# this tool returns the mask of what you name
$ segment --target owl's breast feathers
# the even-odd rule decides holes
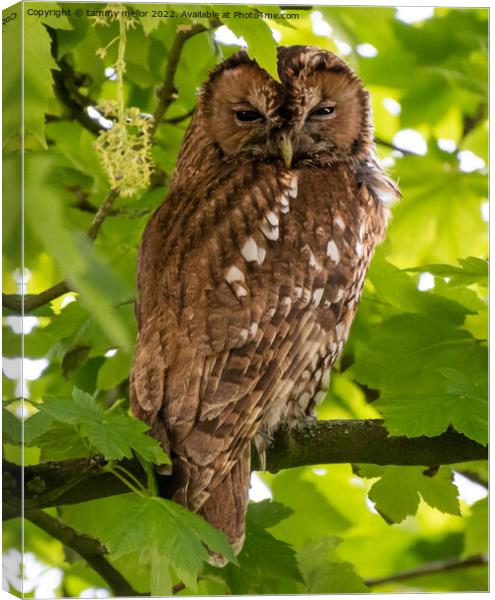
[[[350,167],[342,163],[326,169],[302,169],[282,172],[270,164],[242,165],[209,187],[187,195],[177,188],[152,218],[144,235],[139,258],[139,333],[132,375],[133,411],[151,426],[176,459],[182,470],[181,502],[197,511],[232,469],[256,433],[269,433],[282,421],[294,422],[305,417],[322,395],[317,392],[326,373],[342,349],[355,312],[374,247],[383,238],[388,212],[374,190],[367,187]]]

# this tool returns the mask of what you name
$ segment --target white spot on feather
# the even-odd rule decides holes
[[[360,240],[363,240],[365,232],[366,227],[364,222],[360,224],[359,235]]]
[[[288,189],[288,193],[291,198],[295,198],[297,197],[298,189],[298,180],[297,175],[294,175],[289,185]]]
[[[279,230],[278,226],[273,227],[268,223],[264,221],[263,221],[260,228],[263,234],[268,240],[275,241],[278,239],[279,235]]]
[[[273,227],[277,227],[279,224],[279,220],[275,213],[272,211],[267,211],[269,212],[265,213],[265,217],[268,221]]]
[[[337,225],[340,229],[344,230],[345,228],[345,224],[343,220],[340,216],[337,216],[334,221],[335,225]]]
[[[336,327],[337,338],[339,338],[339,339],[343,336],[345,328],[346,328],[345,323],[341,322],[339,322]]]
[[[247,341],[248,335],[248,330],[246,329],[241,329],[240,332],[240,337],[243,342]]]
[[[260,246],[258,246],[258,261],[260,265],[263,264],[264,261],[266,256],[266,250],[264,247]]]
[[[313,306],[319,306],[320,303],[323,295],[324,289],[325,288],[317,288],[313,293],[313,303],[312,301]]]
[[[239,281],[243,282],[245,280],[243,272],[237,267],[237,266],[234,265],[230,266],[226,273],[225,278],[227,282],[232,284],[233,283]]]
[[[259,263],[258,247],[255,240],[250,236],[246,241],[242,247],[241,252],[242,255],[247,262],[255,262]]]
[[[294,292],[296,296],[296,298],[300,299],[302,296],[303,291],[302,287],[297,286],[297,287],[294,288]]]
[[[286,306],[290,306],[292,302],[292,299],[289,297],[291,296],[284,296],[281,301],[282,305]]]
[[[321,271],[321,267],[322,268],[320,264],[316,259],[309,245],[307,243],[302,249],[302,254],[307,254],[308,258],[309,266],[316,269],[317,271]]]
[[[333,240],[330,240],[327,245],[327,255],[334,263],[338,264],[340,261],[340,253],[336,244]]]
[[[344,294],[344,290],[343,288],[339,288],[336,295],[334,299],[334,302],[338,302],[342,299]]]
[[[242,297],[247,296],[247,290],[242,286],[235,284],[234,286],[234,290],[238,298]]]
[[[355,249],[357,255],[360,256],[361,256],[363,250],[363,246],[360,241],[356,242]]]
[[[249,333],[251,337],[255,337],[258,331],[258,325],[256,322],[252,322],[249,328]]]

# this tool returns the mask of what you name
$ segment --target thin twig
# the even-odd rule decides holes
[[[375,143],[380,145],[391,149],[402,153],[403,155],[414,156],[420,156],[420,155],[414,152],[400,147],[391,142],[389,142],[380,138],[375,137]]]
[[[10,309],[17,314],[21,314],[23,303],[24,313],[32,311],[50,302],[71,291],[70,287],[64,280],[38,294],[24,295],[24,303],[21,294],[3,294],[2,298],[3,306]],[[98,209],[87,231],[87,235],[91,240],[95,240],[106,217],[110,212],[113,205],[119,195],[119,190],[110,190],[102,204]]]
[[[454,468],[455,471],[467,479],[476,484],[488,489],[489,485],[488,486],[488,481],[478,474],[474,472],[467,469],[460,469]]]
[[[163,122],[170,124],[177,124],[183,122],[183,121],[188,119],[194,114],[195,108],[194,106],[192,109],[181,115],[163,120]]]
[[[186,588],[186,585],[182,582],[180,582],[172,587],[172,594],[175,595]]]
[[[80,534],[57,518],[51,516],[41,510],[32,510],[24,512],[26,518],[55,539],[59,540],[63,544],[71,548],[85,560],[89,565],[109,586],[116,596],[136,596],[140,594],[134,590],[127,580],[113,567],[105,556],[107,552],[106,548],[96,539],[84,534]]]
[[[102,224],[105,219],[110,212],[114,203],[119,195],[119,189],[111,189],[104,201],[99,208],[87,232],[87,235],[91,240],[95,240],[98,234]]]
[[[66,282],[62,281],[38,294],[30,294],[24,296],[24,312],[29,312],[34,310],[71,291]],[[17,314],[22,314],[22,295],[16,294],[2,294],[2,305]]]
[[[471,115],[463,115],[463,130],[459,142],[458,146],[461,147],[463,142],[468,135],[482,122],[487,118],[487,106],[485,102],[480,102],[474,114],[470,116]]]
[[[433,561],[416,568],[396,573],[385,577],[366,580],[364,583],[369,587],[374,587],[380,585],[402,581],[418,577],[436,574],[476,566],[483,566],[488,564],[486,555],[477,555],[463,560],[455,559]]]
[[[157,94],[159,99],[158,104],[154,113],[154,123],[152,129],[152,134],[156,131],[169,107],[176,98],[175,85],[175,77],[184,45],[192,37],[203,32],[212,30],[222,25],[222,21],[210,21],[210,27],[208,28],[200,24],[196,24],[191,26],[178,26],[169,53],[165,72],[164,81]]]

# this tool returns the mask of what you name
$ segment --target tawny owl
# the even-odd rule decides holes
[[[251,441],[256,441],[261,457],[273,431],[282,424],[290,426],[311,417],[328,384],[329,370],[345,344],[372,254],[385,233],[389,203],[399,192],[375,159],[369,95],[343,59],[314,47],[279,47],[278,58],[279,83],[241,51],[216,67],[200,92],[198,106],[181,147],[169,196],[150,220],[141,243],[138,268],[138,336],[132,373],[132,408],[135,415],[147,422],[173,458],[174,499],[225,531],[237,553],[243,545],[249,484]]]

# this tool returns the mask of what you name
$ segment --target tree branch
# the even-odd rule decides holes
[[[22,295],[18,294],[2,294],[2,300],[3,306],[18,314],[29,312],[38,308],[71,291],[71,289],[65,281],[62,281],[38,294],[34,294],[24,295],[24,301]],[[119,195],[119,190],[111,189],[105,199],[97,211],[87,231],[87,235],[91,240],[95,240],[106,217],[110,212],[114,203]]]
[[[194,114],[196,107],[193,107],[192,109],[181,115],[180,115],[166,119],[164,119],[164,122],[170,124],[177,124],[182,122],[183,121],[188,119]]]
[[[109,191],[107,196],[103,202],[98,209],[96,214],[92,221],[90,226],[87,232],[87,236],[92,240],[95,240],[98,234],[102,224],[105,219],[110,212],[114,203],[119,195],[119,189],[113,189]]]
[[[420,156],[420,155],[414,152],[397,146],[391,142],[389,142],[380,138],[375,137],[375,143],[391,149],[400,152],[404,155],[415,156]]]
[[[137,596],[139,595],[119,572],[110,563],[105,556],[107,552],[106,548],[97,540],[87,535],[79,533],[58,519],[49,515],[41,510],[25,511],[25,518],[26,518],[51,536],[77,552],[88,564],[95,572],[99,574],[108,585],[116,596]]]
[[[432,438],[422,437],[418,438],[388,437],[381,420],[347,420],[343,421],[313,421],[288,431],[280,431],[276,434],[272,445],[267,451],[267,470],[274,473],[282,469],[310,465],[346,463],[365,463],[382,465],[431,466],[486,459],[488,453],[486,448],[456,432],[450,430],[439,436]],[[128,489],[110,473],[103,471],[105,462],[102,456],[44,463],[24,468],[24,501],[26,510],[83,502],[97,498],[127,493]],[[5,462],[4,467],[4,501],[8,507],[10,516],[19,515],[19,493],[22,483],[22,471],[20,466]],[[123,465],[145,484],[146,477],[138,461],[124,461]],[[157,475],[162,497],[171,497],[170,477]],[[257,471],[260,462],[253,450],[252,469]]]
[[[372,579],[363,582],[369,587],[373,587],[389,583],[397,582],[419,577],[461,569],[474,566],[484,566],[488,564],[487,556],[483,555],[478,555],[462,560],[456,559],[432,561],[416,568],[396,573],[385,577]]]
[[[164,81],[157,94],[159,102],[154,113],[154,123],[152,129],[152,135],[156,131],[169,107],[176,98],[175,83],[175,77],[184,45],[192,37],[203,32],[212,30],[222,25],[222,21],[216,20],[210,22],[210,27],[208,28],[200,24],[196,24],[191,26],[178,26],[169,53],[165,72]]]

